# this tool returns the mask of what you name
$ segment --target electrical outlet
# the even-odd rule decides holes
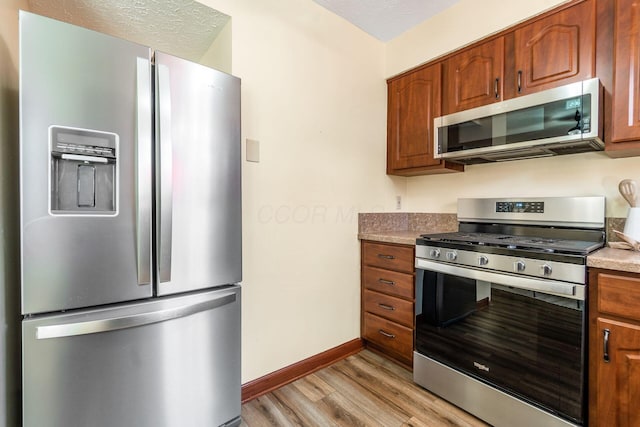
[[[396,197],[396,210],[401,210],[401,197],[402,196],[398,195]]]

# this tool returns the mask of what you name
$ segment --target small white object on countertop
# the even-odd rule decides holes
[[[623,232],[627,236],[631,238],[636,241],[640,241],[640,207],[630,207]]]

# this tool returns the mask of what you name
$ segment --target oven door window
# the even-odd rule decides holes
[[[441,363],[550,411],[577,421],[583,419],[583,364],[584,302],[511,287],[494,283],[417,269],[416,306],[416,351]]]

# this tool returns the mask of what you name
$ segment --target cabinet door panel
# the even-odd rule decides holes
[[[433,142],[434,136],[433,119],[441,114],[441,68],[439,63],[430,67],[422,69],[389,83],[389,127],[388,131],[389,157],[389,170],[441,165],[441,160],[433,158]]]
[[[363,242],[362,247],[362,257],[364,264],[396,271],[403,271],[406,273],[413,273],[413,247],[407,246],[388,245],[383,243],[379,243]]]
[[[515,31],[515,46],[516,70],[512,70],[516,75],[516,95],[528,94],[593,77],[594,71],[594,50],[595,16],[593,2],[588,1],[535,22]]]
[[[365,311],[411,328],[413,328],[414,310],[413,302],[369,290],[364,290],[363,295],[364,299],[363,303],[363,307]]]
[[[640,0],[617,0],[615,11],[615,26],[614,55],[615,61],[613,98],[612,109],[612,129],[610,142],[621,142],[640,139],[640,83],[640,33]]]
[[[413,346],[413,333],[412,329],[379,317],[369,313],[365,313],[363,317],[363,337],[367,340],[390,352],[395,354],[409,366],[412,360]]]
[[[380,243],[363,242],[362,251],[362,257],[364,264],[381,268],[409,273],[413,273],[414,265],[414,248],[410,246],[403,246],[391,245]]]
[[[380,292],[385,293],[407,299],[413,299],[414,295],[413,286],[414,278],[413,274],[402,273],[385,269],[367,266],[363,266],[362,273],[362,280],[364,288]]]
[[[502,100],[504,57],[504,38],[501,37],[463,51],[450,58],[446,62],[444,80],[445,94],[443,98],[444,114],[448,114],[496,102]]]
[[[638,309],[640,306],[640,279],[631,277],[622,276],[615,274],[598,274],[598,299],[597,304],[598,312],[640,321],[640,313]]]
[[[597,342],[592,344],[599,347],[597,354],[597,376],[595,386],[597,390],[597,420],[593,420],[598,425],[614,425],[618,427],[631,427],[640,425],[640,412],[636,409],[640,407],[640,327],[632,324],[598,318],[597,323]],[[604,335],[605,330],[609,330],[608,348],[609,362],[604,361],[605,354]]]

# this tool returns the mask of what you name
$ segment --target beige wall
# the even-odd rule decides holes
[[[20,409],[19,392],[20,370],[19,349],[20,301],[18,259],[18,193],[17,189],[18,157],[18,32],[18,8],[27,9],[26,1],[12,0],[1,0],[0,5],[0,261],[0,403],[0,426],[17,426]]]
[[[198,62],[209,67],[231,74],[232,64],[232,51],[231,47],[232,39],[232,20],[229,19],[208,50]]]
[[[602,195],[607,196],[607,215],[624,217],[627,213],[627,205],[618,193],[617,185],[620,180],[626,178],[640,179],[640,158],[612,159],[601,153],[591,153],[550,158],[468,166],[463,174],[407,178],[407,210],[455,213],[457,197],[545,196]],[[516,0],[508,2],[493,0],[479,2],[475,0],[462,0],[458,4],[386,44],[386,76],[393,75],[512,25],[562,2],[557,0]],[[488,11],[500,11],[495,14]]]
[[[399,73],[476,41],[490,34],[495,33],[537,14],[538,14],[568,0],[481,0],[461,0],[450,8],[402,34],[386,44],[386,76],[390,77]]]
[[[623,217],[627,214],[628,206],[619,194],[617,188],[619,181],[625,178],[632,178],[640,181],[640,158],[611,159],[601,152],[547,158],[468,166],[464,173],[444,176],[415,177],[407,179],[407,210],[456,213],[456,198],[469,197],[499,197],[518,196],[529,197],[552,196],[579,196],[602,195],[606,196],[607,216]]]
[[[309,0],[200,0],[206,4],[232,17],[232,73],[242,79],[242,135],[260,142],[260,163],[243,162],[244,248],[242,378],[246,382],[353,339],[359,337],[359,245],[357,239],[357,211],[393,210],[395,194],[403,194],[405,179],[385,176],[386,138],[386,91],[383,44]]]

